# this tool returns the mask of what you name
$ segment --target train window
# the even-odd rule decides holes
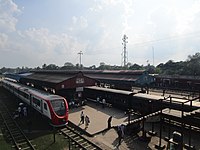
[[[48,104],[44,103],[44,109],[47,110],[47,105]]]
[[[26,93],[22,91],[17,92],[23,97],[27,99],[29,99],[29,94]]]
[[[57,100],[52,100],[51,103],[52,106],[54,111],[57,115],[61,116],[65,115],[66,111],[65,103],[63,99],[55,99]]]
[[[33,97],[33,103],[40,107],[40,100],[36,99],[38,98]]]

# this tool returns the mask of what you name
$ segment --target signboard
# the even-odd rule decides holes
[[[76,92],[80,92],[83,91],[83,87],[77,87],[76,90]]]
[[[76,84],[83,84],[84,82],[84,78],[76,78]]]

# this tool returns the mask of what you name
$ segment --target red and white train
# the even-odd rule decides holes
[[[65,126],[68,122],[68,104],[65,98],[62,97],[58,95],[55,95],[42,91],[23,85],[16,82],[12,82],[7,80],[2,80],[2,84],[4,88],[5,88],[19,98],[28,105],[35,109],[37,111],[41,114],[48,118],[52,126],[57,127]]]

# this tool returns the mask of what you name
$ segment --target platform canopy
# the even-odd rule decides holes
[[[84,82],[84,85],[95,85],[95,83],[99,83],[112,84],[120,86],[129,86],[129,87],[137,84],[138,85],[145,85],[150,83],[154,81],[152,78],[146,71],[142,70],[133,71],[127,70],[112,70],[114,71],[108,70],[77,70],[73,71],[53,70],[41,70],[39,71],[32,71],[32,74],[21,79],[21,82],[30,82],[37,85],[41,86],[56,87],[65,82],[66,82],[66,87],[68,83],[69,85],[70,83],[71,87],[76,87],[76,85],[73,85],[79,80]],[[74,81],[75,77],[77,81]]]

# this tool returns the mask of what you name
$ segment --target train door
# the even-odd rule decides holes
[[[43,115],[43,100],[41,100],[41,112]]]
[[[30,94],[29,97],[29,104],[32,108],[32,94]]]
[[[48,111],[47,103],[44,101],[43,106],[43,114],[47,116],[49,116]]]

